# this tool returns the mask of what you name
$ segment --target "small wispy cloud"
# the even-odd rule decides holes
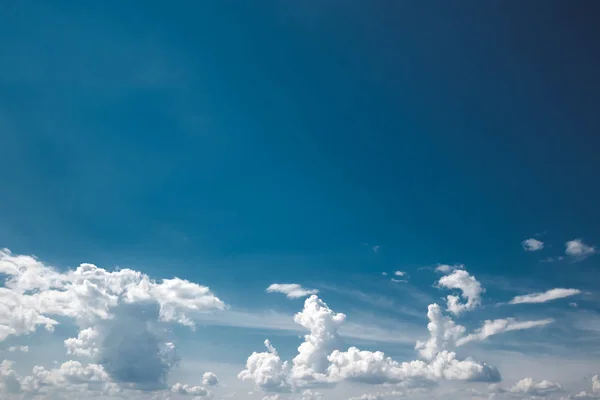
[[[269,286],[266,290],[266,292],[273,293],[280,293],[284,294],[291,299],[295,299],[309,296],[320,292],[316,289],[309,289],[305,288],[298,284],[293,283],[291,284],[286,284],[274,283]]]
[[[506,319],[486,320],[483,325],[473,333],[461,338],[457,342],[457,347],[473,341],[482,341],[489,337],[506,332],[513,331],[524,330],[547,325],[554,322],[554,319],[549,319],[525,321],[517,321],[511,318]]]
[[[450,265],[448,264],[438,264],[438,265],[435,269],[436,272],[447,274],[455,270],[463,269],[465,265],[459,264]]]
[[[568,297],[582,293],[581,290],[577,289],[556,288],[543,292],[535,293],[524,295],[514,297],[508,304],[526,304],[543,303],[554,300]]]
[[[541,241],[537,239],[533,238],[529,238],[529,239],[524,240],[520,243],[525,251],[538,251],[543,249],[545,244]]]
[[[7,348],[6,350],[9,352],[22,352],[26,353],[29,352],[29,347],[25,345],[26,346],[12,346]]]
[[[391,282],[398,283],[408,283],[408,280],[404,279],[399,279],[391,278]]]
[[[545,263],[550,263],[564,260],[564,257],[562,256],[559,256],[555,257],[548,257],[541,260],[539,261]]]
[[[399,276],[401,277],[406,276],[406,272],[400,271],[395,271],[394,274],[395,276]]]
[[[586,244],[580,239],[576,239],[565,242],[565,248],[565,254],[577,260],[582,260],[596,253],[596,248],[592,246]]]

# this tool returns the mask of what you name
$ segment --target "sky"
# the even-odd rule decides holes
[[[589,1],[478,2],[321,0],[81,2],[60,0],[0,3],[0,373],[0,399],[305,400],[482,399],[600,399],[600,224],[599,149],[600,145],[599,4]]]

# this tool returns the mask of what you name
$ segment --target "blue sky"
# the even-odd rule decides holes
[[[387,400],[395,389],[410,398],[456,396],[456,391],[479,390],[477,396],[540,395],[514,384],[522,379],[551,380],[565,387],[542,394],[558,397],[585,390],[592,396],[591,377],[600,372],[596,356],[600,327],[597,250],[600,245],[600,191],[597,182],[600,119],[596,6],[554,1],[519,4],[466,1],[457,6],[445,2],[267,1],[82,3],[62,1],[1,5],[0,20],[0,171],[3,187],[0,199],[0,246],[12,251],[3,255],[2,273],[17,280],[5,266],[25,262],[14,255],[35,255],[45,268],[55,268],[72,289],[86,284],[66,273],[87,262],[110,271],[128,268],[145,274],[157,284],[141,305],[125,303],[126,294],[107,308],[117,322],[123,315],[146,326],[148,321],[131,315],[153,315],[156,326],[143,337],[175,344],[182,361],[165,372],[166,385],[203,383],[196,371],[215,371],[220,383],[211,389],[215,398],[307,398],[346,399],[376,392]],[[284,379],[287,390],[278,394],[237,376],[253,351],[261,352],[268,337],[284,360],[293,360],[307,328],[292,321],[310,292],[293,300],[264,290],[273,283],[302,285],[327,304],[315,309],[347,314],[338,332],[347,345],[370,351],[381,350],[398,361],[417,359],[414,342],[427,339],[427,305],[438,303],[446,316],[472,333],[486,320],[555,321],[452,347],[460,359],[470,356],[498,367],[503,379],[494,390],[481,383],[436,382],[425,395],[396,380],[375,386],[330,374],[324,387],[302,386],[292,370]],[[40,327],[7,335],[4,348],[28,345],[29,351],[0,354],[0,359],[11,359],[23,378],[35,364],[49,369],[71,359],[62,342],[89,327],[113,334],[125,325],[83,322],[76,312],[42,310],[20,298],[42,316],[60,315],[52,335]],[[477,306],[455,315],[447,304],[446,295],[465,293],[466,286],[440,287],[441,278],[458,274],[433,270],[440,265],[457,265],[484,288]],[[181,300],[177,307],[188,307],[186,289],[204,299],[219,298],[193,319],[198,328],[192,331],[176,317],[165,320],[167,292]],[[515,297],[553,289],[575,289],[578,293],[533,304],[505,304]],[[89,365],[100,366],[107,385],[131,384],[108,370],[106,345]],[[176,277],[202,286],[192,289],[160,285],[161,280]],[[7,306],[0,324],[9,327],[16,310]],[[170,396],[206,396],[183,388]],[[6,282],[3,289],[21,290],[23,283]],[[524,239],[540,241],[526,252]],[[136,348],[120,362],[139,358]],[[151,389],[162,397],[164,389],[157,383]],[[39,396],[61,396],[48,390]],[[27,290],[53,290],[42,285]],[[140,375],[132,366],[127,376]]]

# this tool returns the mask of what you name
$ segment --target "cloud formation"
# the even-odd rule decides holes
[[[334,312],[314,294],[305,301],[304,309],[294,317],[294,321],[310,331],[298,349],[298,354],[293,360],[291,365],[281,359],[273,346],[266,340],[267,352],[253,354],[248,358],[245,369],[237,376],[241,379],[253,381],[256,386],[266,392],[296,391],[300,388],[316,384],[334,384],[341,381],[352,381],[373,384],[409,382],[418,386],[441,380],[499,381],[500,377],[498,370],[486,364],[470,359],[458,360],[455,353],[449,349],[464,332],[464,327],[457,325],[448,317],[443,316],[441,310],[437,304],[430,305],[428,315],[430,322],[428,326],[431,336],[428,341],[417,343],[417,348],[423,359],[406,362],[398,362],[388,357],[382,352],[361,350],[353,346],[344,351],[338,349],[342,344],[337,332],[345,320],[344,314]]]
[[[459,315],[464,312],[473,310],[481,304],[481,295],[486,291],[477,280],[465,270],[461,269],[456,269],[450,274],[442,277],[438,282],[439,287],[450,289],[457,289],[461,291],[461,296],[451,295],[447,295],[447,307],[450,312],[456,315]],[[466,299],[466,302],[461,303],[461,298]]]
[[[523,394],[533,396],[545,396],[551,393],[556,392],[562,391],[563,389],[561,385],[555,382],[545,380],[538,382],[535,381],[531,378],[524,378],[515,384],[510,390],[510,392],[515,393]]]
[[[520,243],[525,251],[538,251],[543,249],[545,244],[541,241],[537,239],[533,238],[529,238],[529,239],[524,240]]]
[[[524,295],[514,297],[508,304],[526,304],[543,303],[554,300],[568,297],[582,293],[577,289],[555,288],[545,292],[535,293]]]
[[[301,298],[316,294],[319,292],[315,289],[307,289],[298,284],[285,284],[273,283],[265,290],[270,293],[280,293],[285,294],[288,298],[293,299]]]
[[[179,278],[167,279],[158,282],[137,271],[126,269],[111,272],[91,264],[82,264],[75,270],[59,271],[30,256],[15,255],[5,249],[0,251],[0,273],[4,278],[4,284],[0,289],[0,341],[10,336],[28,335],[41,326],[51,331],[64,320],[79,327],[78,336],[64,340],[66,353],[73,356],[90,358],[93,362],[84,366],[77,361],[66,361],[59,370],[47,372],[40,366],[32,379],[45,384],[50,378],[54,385],[93,373],[105,380],[150,390],[164,388],[170,370],[178,361],[174,345],[165,338],[160,326],[166,323],[175,323],[194,328],[194,318],[198,313],[225,309],[226,305],[206,287]]]
[[[565,242],[565,254],[573,258],[578,260],[582,260],[596,253],[596,248],[592,246],[586,244],[580,239],[576,239]]]

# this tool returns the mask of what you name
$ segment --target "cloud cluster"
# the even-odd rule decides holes
[[[286,392],[299,393],[309,387],[331,385],[344,381],[371,384],[401,384],[413,387],[429,387],[439,381],[446,380],[496,382],[500,380],[500,373],[496,368],[471,358],[459,359],[454,349],[469,342],[482,340],[501,333],[544,326],[554,321],[550,319],[527,321],[520,321],[510,318],[485,321],[481,327],[469,334],[464,326],[457,324],[449,315],[458,315],[476,308],[481,304],[481,298],[485,290],[478,281],[461,266],[446,266],[437,271],[446,274],[436,283],[439,288],[460,290],[460,295],[448,295],[446,312],[437,304],[430,304],[427,311],[429,336],[427,340],[417,341],[415,348],[420,358],[411,361],[399,362],[387,356],[382,351],[370,351],[352,347],[343,350],[343,343],[338,333],[346,318],[344,314],[335,312],[317,296],[313,295],[306,299],[303,310],[294,316],[294,321],[308,331],[298,349],[298,353],[291,362],[282,360],[277,351],[269,341],[265,341],[267,352],[256,352],[249,356],[244,370],[239,373],[238,378],[250,381],[265,392]],[[537,390],[548,389],[543,381]]]
[[[341,342],[337,332],[345,319],[344,314],[334,312],[315,294],[305,301],[304,309],[294,317],[294,321],[310,331],[298,349],[298,354],[292,361],[291,365],[281,359],[273,346],[267,341],[267,352],[254,353],[248,358],[245,369],[237,376],[241,379],[253,381],[257,387],[267,392],[296,391],[300,388],[312,385],[334,384],[341,381],[352,381],[373,384],[409,382],[416,385],[430,385],[435,381],[444,379],[451,380],[496,381],[501,378],[498,370],[486,364],[469,359],[459,360],[453,351],[448,350],[464,332],[465,328],[456,324],[448,317],[443,316],[441,310],[437,304],[430,305],[428,315],[430,322],[428,326],[431,336],[428,341],[416,343],[422,359],[406,362],[398,362],[386,356],[383,352],[361,350],[353,346],[344,351],[340,350]]]
[[[206,287],[179,278],[167,279],[158,282],[139,272],[128,269],[108,271],[91,264],[82,264],[75,270],[59,271],[30,256],[15,255],[5,249],[0,251],[0,275],[5,279],[0,289],[0,342],[10,336],[28,335],[41,327],[51,331],[60,323],[71,323],[80,328],[77,336],[65,340],[66,354],[90,358],[92,363],[84,365],[76,361],[67,361],[57,370],[47,370],[39,366],[29,378],[28,386],[35,386],[34,382],[43,386],[62,387],[64,382],[110,382],[147,390],[164,388],[171,368],[178,360],[174,345],[165,338],[161,324],[175,323],[194,328],[194,318],[199,313],[223,309],[227,306]]]

